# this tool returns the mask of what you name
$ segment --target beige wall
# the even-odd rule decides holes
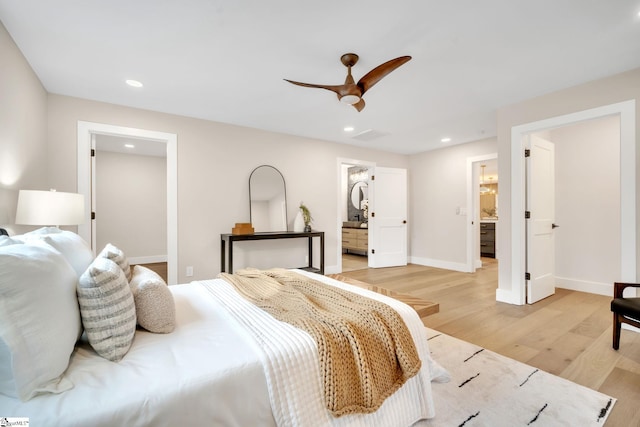
[[[56,95],[48,95],[48,140],[50,151],[51,183],[61,188],[76,188],[76,129],[78,120],[165,132],[177,134],[178,162],[178,282],[186,282],[185,266],[194,266],[194,279],[214,277],[219,272],[220,254],[220,234],[230,232],[235,222],[249,222],[248,180],[251,172],[257,165],[268,164],[280,169],[286,181],[289,222],[291,226],[299,202],[304,201],[311,211],[314,219],[313,229],[325,231],[325,261],[328,268],[337,264],[337,246],[342,240],[337,234],[338,192],[338,157],[376,162],[380,166],[408,168],[407,156],[224,124]],[[296,252],[299,259],[298,264],[303,264],[306,251],[300,250]]]
[[[501,212],[497,241],[501,251],[499,270],[499,292],[504,292],[505,296],[511,294],[513,289],[511,264],[512,260],[512,254],[511,217],[505,213],[511,212],[511,129],[516,126],[629,100],[637,100],[640,96],[640,68],[631,71],[556,92],[499,109],[497,115],[497,119],[500,187],[499,204]],[[636,104],[636,147],[640,136],[640,109]],[[513,243],[523,245],[522,241]],[[636,150],[636,155],[640,154],[640,150]]]
[[[159,262],[167,260],[167,171],[166,157],[136,155],[105,151],[98,151],[96,155],[96,219],[97,231],[96,250],[100,251],[107,243],[112,243],[125,252],[131,263],[148,262]],[[142,258],[153,258],[148,260],[138,260]]]
[[[427,265],[465,271],[467,251],[467,229],[468,215],[458,215],[458,207],[471,213],[471,207],[467,207],[467,159],[497,152],[497,143],[493,137],[475,142],[448,147],[411,156],[410,161],[410,186],[411,262]]]
[[[46,92],[40,82],[4,27],[0,23],[0,188],[0,226],[8,229],[12,234],[27,231],[29,227],[14,225],[17,200],[19,189],[48,190],[50,186],[47,180],[46,121]]]
[[[572,289],[580,288],[612,295],[612,283],[620,279],[621,244],[620,227],[620,119],[616,115],[602,118],[559,128],[548,133],[548,139],[555,145],[555,222],[561,226],[554,232],[555,246],[555,267],[556,285]],[[597,262],[585,262],[585,260],[597,260]]]

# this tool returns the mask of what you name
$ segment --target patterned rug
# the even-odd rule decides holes
[[[565,426],[574,427],[603,426],[617,399],[585,387],[469,343],[427,328],[430,349],[434,359],[450,372],[452,380],[447,383],[432,383],[437,417],[417,425],[438,427],[461,426],[468,427]]]

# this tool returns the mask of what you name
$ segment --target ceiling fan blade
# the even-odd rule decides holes
[[[386,62],[378,66],[366,74],[359,80],[357,84],[361,89],[363,94],[383,78],[394,70],[410,60],[411,60],[411,56],[402,56]]]
[[[337,94],[338,94],[342,93],[339,91],[343,90],[345,85],[325,85],[311,84],[299,82],[294,81],[286,79],[282,79],[292,84],[305,87],[325,89],[333,92]]]
[[[359,98],[361,99],[356,103],[351,105],[359,112],[365,107],[365,102],[363,98]]]

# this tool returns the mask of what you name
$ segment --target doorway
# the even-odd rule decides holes
[[[91,155],[91,151],[96,149],[95,144],[95,135],[102,135],[137,139],[157,144],[165,144],[161,147],[166,147],[166,174],[167,218],[166,222],[167,232],[166,244],[167,250],[167,283],[170,285],[178,283],[177,265],[178,261],[177,232],[177,135],[161,132],[96,123],[78,121],[78,174],[77,178],[78,192],[84,195],[86,200],[93,201],[85,205],[85,223],[78,227],[78,234],[95,247],[96,241],[96,231],[94,221],[90,220],[92,213],[92,207],[95,202],[95,193],[93,189],[93,175],[95,171]]]
[[[477,268],[481,268],[483,264],[481,256],[481,246],[480,235],[481,215],[480,194],[482,165],[491,165],[490,169],[486,171],[490,173],[491,177],[497,182],[497,173],[498,153],[491,153],[484,155],[471,157],[467,158],[467,201],[466,206],[470,207],[471,212],[465,212],[467,216],[467,243],[466,272],[475,272]],[[498,259],[497,241],[495,239],[495,228],[494,231],[495,259]],[[494,213],[495,216],[499,218],[499,213]],[[494,226],[497,227],[497,220]],[[488,178],[489,174],[484,177]]]
[[[511,290],[500,287],[495,294],[498,301],[521,305],[526,303],[526,248],[525,205],[526,191],[524,145],[529,134],[546,131],[563,126],[611,115],[618,115],[620,119],[620,234],[620,270],[619,281],[635,281],[636,273],[636,189],[635,120],[635,101],[627,101],[513,127],[511,137],[511,210],[510,214],[511,228]]]
[[[96,212],[95,227],[94,251],[98,251],[108,243],[112,243],[124,251],[131,265],[144,264],[166,270],[167,257],[166,188],[166,145],[142,139],[131,139],[118,136],[94,135],[96,141],[94,178],[95,202],[92,212]]]
[[[353,178],[350,182],[349,173],[349,168],[358,167],[363,170],[375,167],[376,163],[354,159],[338,158],[338,162],[337,166],[338,172],[338,181],[337,220],[337,234],[338,238],[337,251],[337,264],[336,269],[338,273],[346,271],[368,268],[369,264],[368,257],[355,254],[343,253],[342,237],[343,233],[343,223],[350,220],[348,201],[352,199],[350,194],[353,184],[350,186],[351,181],[357,182],[364,181]],[[354,199],[360,203],[360,198],[354,195]],[[360,209],[357,214],[360,215],[362,210]],[[369,241],[367,232],[367,247]],[[357,207],[353,205],[354,210]],[[367,173],[367,180],[369,175]]]

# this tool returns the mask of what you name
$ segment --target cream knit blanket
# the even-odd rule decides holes
[[[325,405],[335,416],[353,413],[371,413],[378,409],[383,401],[419,371],[421,363],[411,335],[400,315],[386,304],[334,287],[287,270],[279,269],[263,271],[247,268],[233,275],[222,273],[221,277],[234,286],[241,295],[277,319],[286,322],[307,332],[315,339],[318,348],[321,373],[323,377]]]

